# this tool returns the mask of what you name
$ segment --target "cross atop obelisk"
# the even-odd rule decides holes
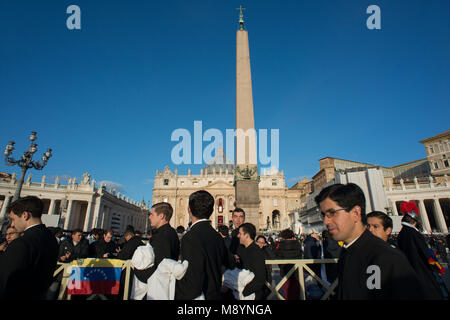
[[[236,8],[236,10],[240,10],[239,21],[240,26],[240,30],[243,30],[244,21],[243,16],[243,10],[244,10],[246,9],[242,7],[242,6],[241,4],[240,8]]]

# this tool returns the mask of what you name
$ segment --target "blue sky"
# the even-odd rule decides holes
[[[249,34],[256,129],[280,129],[280,168],[284,170],[288,187],[303,177],[312,177],[318,170],[320,158],[328,156],[389,166],[424,158],[425,150],[418,141],[450,129],[450,1],[315,0],[177,1],[130,0],[124,1],[76,0],[35,1],[1,0],[0,5],[0,109],[2,117],[0,144],[2,149],[11,140],[16,141],[16,158],[28,147],[28,136],[33,129],[38,132],[38,156],[49,147],[53,148],[53,157],[42,173],[32,169],[33,181],[39,181],[42,174],[49,176],[76,177],[80,181],[83,173],[89,172],[96,181],[113,181],[133,200],[151,200],[154,174],[166,165],[185,174],[189,167],[197,174],[204,165],[176,166],[171,163],[171,150],[177,143],[170,140],[171,132],[180,127],[193,132],[194,121],[202,120],[204,129],[215,128],[222,130],[235,127],[235,40],[239,5],[246,7],[244,15]],[[381,8],[381,30],[368,30],[366,8],[374,3]],[[81,8],[81,30],[67,30],[67,7],[74,4]],[[6,167],[2,161],[0,171],[19,172],[18,167]]]

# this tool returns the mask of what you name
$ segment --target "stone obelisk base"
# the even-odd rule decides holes
[[[235,191],[236,207],[242,208],[245,212],[245,222],[251,223],[256,227],[256,231],[259,232],[259,209],[260,205],[259,190],[259,181],[255,180],[236,180],[235,183]]]

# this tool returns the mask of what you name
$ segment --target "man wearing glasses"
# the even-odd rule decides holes
[[[324,217],[324,223],[330,235],[333,239],[344,243],[338,263],[338,284],[336,298],[340,300],[403,299],[424,299],[416,274],[403,254],[398,250],[393,249],[390,245],[374,235],[366,228],[367,220],[365,210],[365,196],[360,187],[353,183],[345,184],[335,184],[323,189],[315,199]]]

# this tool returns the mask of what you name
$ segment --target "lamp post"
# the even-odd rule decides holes
[[[28,150],[24,152],[24,153],[19,160],[15,160],[11,155],[14,149],[15,141],[10,141],[6,147],[4,152],[5,156],[5,164],[9,166],[17,165],[22,168],[22,172],[15,191],[12,201],[19,199],[22,187],[27,170],[33,168],[37,170],[42,170],[46,165],[48,161],[52,155],[52,149],[49,148],[44,154],[41,159],[42,159],[43,163],[39,161],[32,161],[33,156],[37,151],[37,145],[35,142],[37,138],[34,130],[29,138],[31,142]]]

